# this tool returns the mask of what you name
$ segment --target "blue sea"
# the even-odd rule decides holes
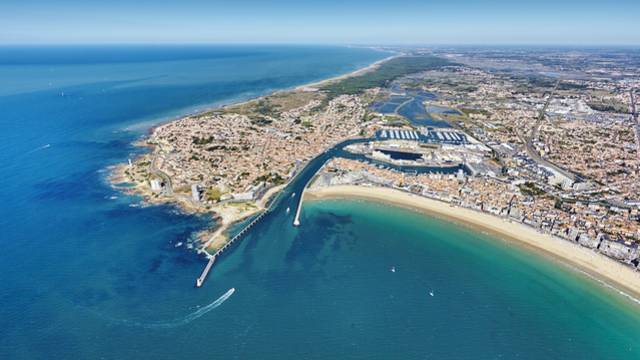
[[[389,55],[369,49],[319,46],[246,46],[142,46],[0,47],[0,230],[0,359],[284,359],[289,358],[406,359],[640,359],[640,307],[631,300],[565,266],[486,235],[442,220],[383,205],[358,201],[305,202],[299,228],[291,227],[292,215],[283,210],[297,201],[286,192],[272,214],[259,223],[242,242],[218,261],[202,289],[193,286],[206,261],[190,247],[192,233],[216,224],[206,217],[186,215],[171,206],[141,206],[140,199],[113,190],[107,182],[108,168],[142,151],[131,144],[155,124],[188,113],[349,72]]]

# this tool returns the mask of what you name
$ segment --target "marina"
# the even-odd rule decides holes
[[[376,139],[381,140],[397,140],[416,141],[422,143],[456,145],[463,145],[470,144],[471,142],[467,135],[459,131],[454,130],[429,127],[423,127],[421,131],[403,130],[397,130],[393,129],[389,130],[385,129],[376,132]]]

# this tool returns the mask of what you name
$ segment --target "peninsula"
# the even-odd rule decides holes
[[[393,80],[414,72],[434,68],[447,62],[436,57],[408,56],[393,56],[349,74],[287,91],[282,91],[252,100],[189,116],[155,127],[149,136],[139,142],[139,146],[149,146],[151,151],[137,158],[130,164],[117,166],[112,177],[112,182],[134,184],[121,189],[142,195],[151,203],[175,203],[188,212],[208,212],[215,216],[220,225],[213,234],[205,233],[201,235],[206,251],[214,252],[223,247],[228,240],[225,232],[230,225],[264,210],[269,199],[312,158],[341,140],[372,135],[378,126],[368,104],[376,98],[379,88]]]
[[[640,83],[640,76],[619,76],[630,73],[634,65],[621,57],[613,62],[588,52],[570,55],[559,50],[523,54],[473,50],[457,51],[393,48],[399,54],[355,73],[194,115],[156,127],[140,144],[152,147],[150,152],[117,169],[115,180],[133,183],[132,191],[143,195],[151,202],[176,202],[186,210],[213,213],[221,224],[213,234],[202,234],[203,249],[212,254],[226,245],[228,226],[267,209],[269,202],[310,160],[329,149],[336,151],[311,181],[309,198],[353,196],[392,202],[462,220],[553,254],[635,294],[640,294],[639,258],[640,224],[640,183],[639,128],[635,106],[635,90]],[[577,56],[589,57],[593,61],[575,61]]]

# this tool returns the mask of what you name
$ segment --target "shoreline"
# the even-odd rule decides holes
[[[143,144],[143,140],[158,127],[166,124],[186,118],[196,116],[200,116],[212,111],[216,111],[226,107],[243,105],[255,101],[257,101],[265,97],[280,93],[302,91],[306,88],[312,88],[315,86],[324,85],[336,81],[360,75],[375,69],[385,62],[404,55],[400,53],[395,54],[376,61],[364,67],[358,68],[350,72],[334,76],[324,79],[276,90],[270,90],[264,94],[242,99],[242,97],[215,102],[205,105],[203,109],[197,109],[189,111],[185,107],[185,112],[179,115],[175,115],[164,119],[158,119],[158,121],[151,120],[143,121],[143,123],[154,123],[147,127],[143,127],[145,134],[141,136],[133,142],[134,146],[139,147],[148,147],[153,149],[152,145]],[[364,47],[379,52],[390,52],[370,47]],[[125,128],[126,130],[137,125],[133,124]],[[116,166],[121,164],[115,164]]]
[[[153,205],[170,205],[175,206],[181,211],[187,214],[209,214],[218,224],[211,228],[206,228],[194,234],[202,246],[195,249],[200,253],[209,254],[209,249],[214,250],[218,247],[224,246],[229,237],[225,232],[235,224],[265,210],[265,205],[295,178],[295,175],[284,184],[268,190],[261,198],[251,202],[255,207],[250,211],[232,214],[222,211],[223,204],[211,209],[201,209],[194,206],[176,196],[157,198],[151,198],[154,194],[139,188],[138,184],[131,188],[118,187],[118,183],[127,182],[125,172],[128,167],[127,163],[116,163],[108,167],[107,180],[111,187],[129,195],[138,195],[143,198],[143,202]],[[186,118],[203,115],[209,112],[232,106],[240,106],[279,93],[305,91],[306,88],[322,85],[360,75],[375,69],[386,62],[403,54],[397,53],[346,73],[329,77],[325,79],[277,90],[270,91],[262,95],[243,100],[235,99],[212,106],[207,106],[203,109],[189,112],[157,122],[145,128],[144,133],[132,142],[135,147],[148,149],[130,158],[134,162],[148,154],[152,154],[156,146],[145,142],[155,129],[169,123],[179,121]],[[370,48],[379,52],[386,52],[378,49]]]
[[[637,303],[640,303],[640,275],[637,271],[603,255],[563,239],[539,232],[532,228],[522,224],[510,221],[491,215],[460,207],[453,206],[447,203],[417,195],[406,193],[399,190],[372,186],[339,185],[327,187],[307,189],[305,201],[317,201],[333,199],[353,199],[366,200],[406,208],[428,215],[438,217],[487,232],[511,243],[551,258],[576,269],[584,275],[613,288]]]
[[[136,146],[156,128],[163,125],[189,117],[200,116],[210,112],[233,106],[238,106],[262,99],[266,97],[281,93],[303,91],[307,88],[313,88],[316,86],[325,85],[333,82],[360,75],[375,69],[385,62],[397,57],[405,55],[401,53],[397,53],[376,61],[366,66],[358,68],[346,73],[332,76],[321,80],[313,80],[310,82],[299,85],[294,85],[286,88],[274,90],[269,90],[263,94],[251,96],[245,98],[241,96],[234,98],[210,103],[202,105],[203,109],[196,109],[185,107],[183,112],[178,115],[169,116],[165,118],[160,117],[157,121],[149,119],[140,123],[144,124],[148,122],[149,126],[143,126],[140,128],[145,134],[132,142]],[[126,131],[134,131],[139,124],[132,124],[122,129]],[[391,52],[371,47],[364,47],[379,52]],[[183,110],[176,110],[179,112]]]
[[[351,72],[341,75],[339,75],[329,78],[301,85],[288,90],[282,90],[274,92],[275,93],[279,92],[294,91],[302,91],[306,88],[312,88],[332,83],[332,82],[346,79],[352,77],[361,75],[373,70],[377,68],[382,64],[395,58],[399,57],[403,55],[402,53],[398,53],[376,61],[372,63],[365,67],[357,69]],[[376,51],[384,52],[380,50]]]

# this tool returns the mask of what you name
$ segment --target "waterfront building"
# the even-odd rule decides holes
[[[198,185],[196,184],[192,184],[191,189],[192,200],[196,202],[199,202],[200,200],[200,190]]]
[[[640,255],[637,243],[632,243],[628,244],[622,241],[619,241],[604,239],[600,246],[600,251],[606,255],[615,259],[629,263],[635,260],[637,260]]]

